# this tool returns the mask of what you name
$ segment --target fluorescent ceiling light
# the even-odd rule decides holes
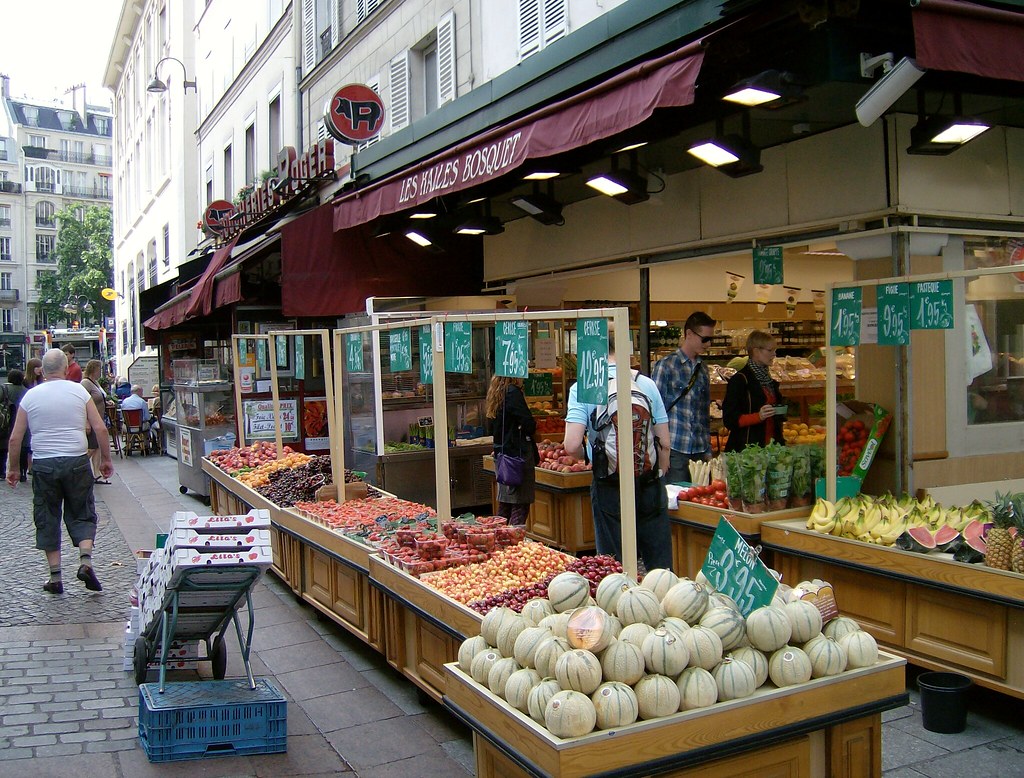
[[[414,229],[410,229],[405,232],[406,237],[421,247],[428,247],[433,245],[433,243],[424,231]]]
[[[911,130],[911,143],[907,150],[908,154],[925,155],[946,155],[951,153],[988,130],[990,125],[979,119],[967,117],[934,116],[928,119],[920,120]]]
[[[719,145],[713,141],[705,141],[694,146],[687,150],[689,153],[712,167],[716,167],[737,162],[740,158],[728,149]]]
[[[509,202],[541,223],[548,225],[560,225],[565,223],[562,215],[562,205],[549,196],[536,191],[532,193],[512,197]]]
[[[548,180],[557,177],[561,172],[548,170],[546,171],[534,171],[523,176],[523,180]]]
[[[705,163],[732,177],[740,177],[759,172],[764,169],[760,164],[760,149],[750,143],[742,137],[735,135],[727,135],[709,139],[696,143],[688,149],[688,153]]]
[[[632,170],[624,169],[619,169],[593,175],[586,181],[587,185],[596,190],[625,204],[630,205],[649,199],[646,179]]]
[[[639,142],[624,146],[616,150],[612,153],[621,153],[634,150],[642,147],[647,145],[649,143],[646,141]]]
[[[753,87],[744,87],[722,97],[723,100],[751,107],[761,105],[779,99],[780,94],[764,89]]]

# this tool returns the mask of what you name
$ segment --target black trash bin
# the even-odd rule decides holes
[[[963,732],[966,726],[968,695],[972,682],[968,677],[957,673],[943,672],[925,672],[918,677],[918,681],[924,729],[935,733],[952,734]]]

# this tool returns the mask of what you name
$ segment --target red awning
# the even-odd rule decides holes
[[[995,9],[957,0],[918,0],[912,13],[915,41],[915,58],[919,66],[928,69],[966,73],[1001,80],[1024,81],[1024,14],[1006,10]]]
[[[695,83],[704,57],[702,44],[696,43],[633,67],[592,88],[486,132],[365,189],[337,201],[334,212],[334,230],[343,230],[426,202],[435,197],[460,191],[506,174],[530,160],[550,157],[620,133],[646,120],[659,108],[685,106],[693,103]]]

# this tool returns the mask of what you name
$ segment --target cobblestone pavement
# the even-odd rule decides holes
[[[104,588],[102,592],[90,592],[76,577],[79,564],[78,549],[73,546],[65,531],[62,531],[62,567],[65,591],[64,595],[51,595],[41,588],[49,578],[44,552],[35,549],[35,530],[32,517],[32,491],[29,484],[21,483],[14,491],[4,482],[0,488],[0,578],[5,583],[0,588],[0,627],[40,624],[74,624],[124,620],[128,605],[126,595],[136,579],[136,565],[133,555],[105,504],[97,502],[98,527],[93,561],[97,575]],[[113,486],[97,486],[96,489],[109,489]]]

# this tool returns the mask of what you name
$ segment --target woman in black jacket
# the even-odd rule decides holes
[[[524,461],[522,483],[516,487],[498,483],[498,514],[507,518],[511,525],[525,526],[531,503],[535,500],[535,467],[539,461],[539,453],[534,438],[536,422],[527,405],[523,391],[523,379],[495,376],[491,380],[486,399],[486,414],[489,428],[494,440],[494,453],[521,457]]]
[[[747,342],[748,363],[729,380],[723,405],[723,422],[730,432],[724,451],[739,451],[750,445],[766,445],[773,440],[784,445],[783,428],[784,415],[776,415],[775,406],[787,404],[781,395],[779,383],[771,378],[769,369],[776,352],[776,342],[769,333],[756,330],[749,335]]]

